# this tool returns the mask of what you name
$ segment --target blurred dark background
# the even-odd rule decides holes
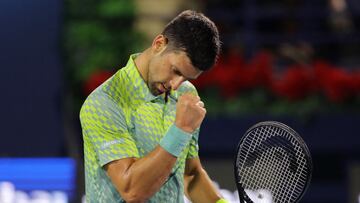
[[[75,166],[73,187],[69,202],[79,202],[84,192],[82,139],[78,115],[82,102],[91,91],[127,62],[129,54],[142,51],[161,30],[166,23],[184,9],[194,9],[203,12],[218,25],[223,43],[222,54],[215,68],[194,82],[209,112],[203,124],[200,139],[200,155],[209,174],[221,187],[231,191],[236,190],[233,178],[232,161],[237,144],[246,129],[259,121],[276,120],[288,124],[304,138],[313,156],[314,172],[311,185],[301,202],[318,203],[359,202],[360,188],[360,134],[357,129],[360,118],[360,2],[356,0],[281,0],[277,1],[263,0],[226,0],[173,1],[79,0],[51,1],[1,0],[0,5],[0,54],[1,130],[0,155],[3,159],[32,158],[71,158]],[[0,181],[9,181],[4,174],[0,171]],[[27,187],[14,185],[25,192]]]

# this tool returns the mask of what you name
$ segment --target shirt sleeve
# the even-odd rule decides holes
[[[199,133],[199,129],[198,129],[193,133],[192,138],[191,142],[190,140],[189,150],[186,158],[188,159],[193,158],[199,157],[198,156],[199,147],[198,143]]]
[[[92,144],[98,159],[100,165],[103,166],[108,163],[118,159],[132,157],[139,157],[139,153],[134,140],[128,130],[124,112],[109,96],[104,93],[92,93],[83,104],[80,113],[80,119],[84,138],[86,137]]]

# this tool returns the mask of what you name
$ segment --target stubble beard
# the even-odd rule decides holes
[[[160,93],[156,86],[156,83],[149,83],[148,86],[151,93],[155,96],[157,96],[161,94],[161,91]]]
[[[147,75],[147,85],[149,89],[149,90],[151,93],[152,94],[155,96],[157,96],[161,94],[161,93],[156,86],[157,83],[152,81],[152,78],[150,76],[150,70]]]

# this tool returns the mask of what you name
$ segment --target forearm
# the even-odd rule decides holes
[[[146,156],[142,158],[137,160],[129,167],[121,178],[122,183],[120,191],[123,191],[131,196],[138,196],[134,199],[142,199],[146,200],[155,194],[165,182],[169,176],[177,158],[172,155],[163,149],[162,147],[158,146],[150,153]]]
[[[194,174],[187,176],[185,176],[185,192],[188,198],[194,203],[214,203],[221,198],[220,194],[214,186],[211,180],[204,169],[199,169],[194,172]]]

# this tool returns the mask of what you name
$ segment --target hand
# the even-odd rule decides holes
[[[189,93],[186,93],[178,98],[178,101],[176,105],[176,112],[175,125],[179,128],[186,132],[191,133],[192,133],[198,128],[199,128],[204,118],[206,113],[206,109],[204,107],[204,103],[201,101],[199,96],[195,96]]]

